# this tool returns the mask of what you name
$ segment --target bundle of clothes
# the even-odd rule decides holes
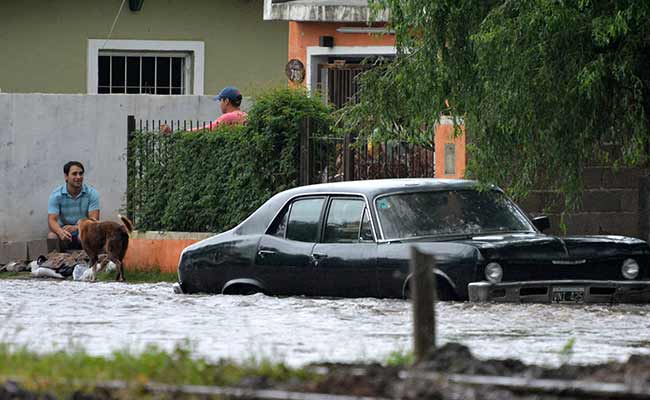
[[[61,253],[54,251],[45,256],[41,255],[37,259],[30,262],[22,261],[14,261],[0,267],[0,271],[5,270],[9,272],[16,272],[31,271],[32,277],[45,277],[61,279],[66,279],[70,277],[74,280],[85,281],[95,281],[94,271],[88,266],[89,258],[83,250],[77,250]],[[115,268],[114,263],[108,262],[106,270],[112,272]]]

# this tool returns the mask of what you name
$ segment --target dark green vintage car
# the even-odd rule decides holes
[[[546,217],[531,219],[498,188],[481,189],[475,181],[424,179],[391,179],[334,183],[299,187],[275,195],[237,227],[187,247],[180,257],[178,292],[194,293],[246,294],[260,292],[272,295],[296,295],[350,297],[408,297],[410,248],[414,246],[436,257],[435,273],[439,299],[444,300],[539,302],[647,302],[650,298],[650,247],[642,240],[618,236],[555,237],[540,233],[550,225]]]

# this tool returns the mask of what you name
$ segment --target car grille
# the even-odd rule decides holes
[[[501,263],[503,270],[503,281],[508,282],[519,281],[542,280],[622,280],[624,279],[621,273],[621,266],[624,259],[610,259],[606,260],[588,260],[583,264],[567,265],[559,264],[554,264],[550,261],[538,262],[508,262]]]

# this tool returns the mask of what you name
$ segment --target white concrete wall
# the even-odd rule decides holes
[[[101,218],[115,220],[119,211],[125,208],[126,171],[127,115],[135,115],[137,119],[161,120],[168,119],[180,120],[187,119],[206,121],[215,119],[220,113],[217,103],[212,100],[212,96],[97,95],[39,94],[0,94],[0,243],[44,238],[47,233],[47,200],[53,188],[64,182],[62,167],[69,160],[80,160],[86,168],[85,182],[93,186],[100,192]],[[243,109],[248,109],[248,103],[244,100]]]

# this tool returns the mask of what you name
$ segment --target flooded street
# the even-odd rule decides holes
[[[169,350],[177,344],[189,341],[196,354],[214,360],[227,357],[239,360],[263,357],[296,365],[318,361],[384,361],[393,350],[406,351],[411,347],[411,308],[407,300],[353,299],[274,298],[261,295],[247,296],[216,296],[174,295],[171,284],[147,284],[91,283],[68,281],[60,282],[36,280],[1,280],[0,285],[0,341],[29,347],[37,352],[80,346],[91,354],[106,355],[117,349],[140,350],[150,343]],[[479,358],[517,358],[529,363],[556,365],[566,360],[558,353],[572,337],[576,339],[570,362],[589,363],[626,359],[630,354],[650,354],[650,306],[622,305],[571,306],[559,305],[479,305],[467,303],[440,303],[436,309],[438,320],[438,343],[457,341],[468,345]]]

